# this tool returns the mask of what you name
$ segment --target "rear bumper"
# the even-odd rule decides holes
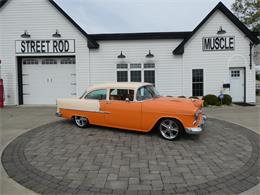
[[[206,122],[207,117],[205,116],[207,115],[203,115],[202,118],[202,122],[197,126],[199,127],[185,128],[186,133],[189,134],[199,134],[203,131],[205,122]]]

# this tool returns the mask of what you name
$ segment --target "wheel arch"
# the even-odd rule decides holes
[[[150,131],[157,128],[160,123],[163,119],[172,119],[176,121],[180,126],[183,131],[185,129],[183,124],[182,120],[177,117],[169,116],[163,116],[159,118],[158,118],[156,122],[150,130]]]

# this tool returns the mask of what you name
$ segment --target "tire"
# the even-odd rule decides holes
[[[88,127],[89,123],[88,125],[88,121],[87,118],[80,116],[75,116],[73,119],[74,122],[76,126],[80,128],[84,128]]]
[[[166,118],[161,120],[158,126],[158,129],[161,135],[164,139],[169,140],[171,141],[176,139],[180,136],[182,129],[182,128],[178,121],[174,119]]]

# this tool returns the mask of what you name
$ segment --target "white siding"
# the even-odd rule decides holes
[[[141,40],[99,41],[100,48],[89,50],[87,47],[87,39],[47,0],[9,0],[0,11],[0,58],[2,62],[1,67],[1,76],[4,80],[5,88],[5,95],[6,99],[5,104],[10,105],[18,104],[17,70],[17,66],[15,50],[15,40],[24,40],[20,36],[26,29],[31,36],[31,39],[53,39],[52,34],[58,29],[62,36],[61,39],[75,39],[76,51],[74,55],[76,56],[76,68],[77,96],[81,95],[84,90],[90,85],[98,83],[111,82],[116,82],[116,63],[155,63],[156,69],[156,88],[164,95],[174,95],[172,96],[184,95],[188,97],[192,95],[192,69],[199,68],[204,68],[204,94],[212,93],[218,95],[222,87],[223,83],[229,83],[229,67],[246,67],[246,102],[255,102],[255,68],[253,63],[252,70],[249,67],[249,41],[241,31],[224,15],[219,11],[215,12],[212,16],[196,33],[186,44],[184,54],[175,56],[171,53],[179,44],[182,40],[181,39]],[[223,36],[235,36],[235,51],[218,51],[202,52],[202,37],[214,36],[221,25],[227,33]],[[155,58],[147,58],[145,57],[150,49]],[[122,60],[117,58],[121,51],[127,57]],[[58,56],[68,54],[55,54]],[[227,89],[224,93],[230,93]],[[45,56],[41,53],[40,57]]]
[[[181,72],[182,68],[182,56],[173,56],[172,52],[175,47],[182,41],[180,40],[141,40],[135,41],[131,40],[126,41],[99,41],[100,47],[98,50],[90,50],[91,78],[91,84],[101,83],[106,82],[116,82],[116,64],[119,63],[147,63],[151,62],[155,63],[156,69],[156,87],[162,94],[167,95],[182,95],[182,76]],[[121,51],[127,57],[122,60],[117,58]],[[146,53],[147,55],[150,49],[155,58],[146,58]]]
[[[183,57],[184,71],[183,79],[184,87],[184,95],[188,96],[192,96],[192,69],[200,68],[204,68],[204,95],[211,93],[219,96],[223,83],[229,83],[229,67],[246,67],[246,102],[255,102],[255,68],[253,64],[251,71],[249,65],[249,40],[221,11],[216,11],[211,17],[193,36],[190,40],[186,43]],[[202,51],[202,37],[208,37],[217,36],[217,31],[221,25],[226,32],[225,36],[235,36],[235,51]],[[224,93],[229,93],[229,90],[225,90]]]
[[[76,65],[77,79],[77,94],[80,95],[88,85],[89,50],[88,50],[86,38],[47,0],[9,0],[0,11],[0,27],[1,31],[0,40],[0,59],[2,60],[1,69],[1,76],[4,80],[5,94],[6,98],[5,105],[11,105],[18,104],[17,70],[17,66],[15,50],[15,40],[24,40],[20,36],[26,29],[31,36],[31,39],[53,39],[52,35],[58,29],[62,36],[61,39],[75,39],[76,51],[76,59],[77,67]],[[63,54],[55,54],[58,55],[65,55]]]

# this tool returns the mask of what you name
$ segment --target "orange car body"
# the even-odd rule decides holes
[[[178,98],[168,97],[161,97],[163,96],[138,101],[136,97],[138,89],[142,87],[152,85],[147,83],[118,83],[114,84],[99,85],[91,88],[80,99],[57,99],[57,112],[59,116],[67,119],[71,119],[76,116],[81,116],[86,118],[90,124],[117,128],[137,131],[148,132],[155,127],[158,121],[163,118],[172,118],[178,120],[183,126],[187,133],[200,133],[202,130],[202,125],[204,122],[204,116],[201,110],[204,101],[197,99]],[[130,102],[128,98],[125,100],[112,100],[111,98],[110,91],[115,89],[124,90],[133,90],[134,98]],[[106,90],[106,96],[104,99],[100,100],[87,99],[87,94],[88,94],[96,90]],[[85,106],[89,104],[93,104],[88,107]]]

